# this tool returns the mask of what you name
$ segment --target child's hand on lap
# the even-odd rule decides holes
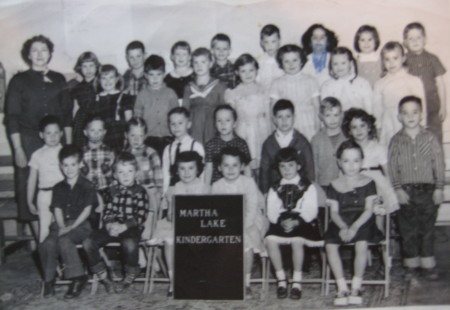
[[[443,201],[443,191],[440,189],[435,189],[433,193],[433,201],[435,205],[440,205]]]
[[[397,189],[395,190],[399,203],[402,204],[408,204],[409,202],[409,195],[402,189]]]
[[[59,229],[58,234],[58,236],[61,236],[68,233],[70,230],[71,232],[72,226],[66,226],[64,227]]]

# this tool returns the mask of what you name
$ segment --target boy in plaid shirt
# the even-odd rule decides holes
[[[99,249],[110,242],[120,242],[125,260],[125,266],[126,274],[120,290],[127,290],[139,273],[139,242],[141,238],[141,234],[149,211],[153,212],[149,207],[149,202],[146,190],[140,185],[136,184],[137,162],[135,158],[131,153],[124,152],[119,154],[114,164],[114,176],[119,183],[109,187],[101,192],[104,204],[104,210],[102,220],[103,227],[93,232],[90,237],[83,241],[83,246],[87,254],[90,268],[92,272],[97,274],[101,282],[105,287],[108,292],[114,290],[113,282],[108,278],[105,265],[100,255]]]

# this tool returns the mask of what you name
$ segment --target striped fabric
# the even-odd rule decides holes
[[[394,189],[397,189],[406,184],[420,184],[422,183],[435,184],[437,189],[442,189],[444,185],[444,161],[442,148],[437,139],[432,133],[422,128],[420,132],[413,140],[404,130],[399,131],[392,139],[389,146],[389,172]]]

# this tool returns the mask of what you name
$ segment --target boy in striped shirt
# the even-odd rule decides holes
[[[398,118],[404,127],[392,137],[389,147],[389,173],[401,207],[398,214],[398,222],[400,235],[402,239],[404,262],[406,269],[405,280],[409,281],[414,278],[420,266],[426,279],[433,280],[438,278],[434,253],[434,229],[438,208],[443,199],[444,173],[444,161],[442,148],[434,134],[420,126],[422,115],[422,103],[420,98],[413,96],[407,96],[400,101]]]

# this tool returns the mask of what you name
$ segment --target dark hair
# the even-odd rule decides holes
[[[138,164],[136,159],[134,155],[129,152],[123,151],[125,152],[120,152],[116,157],[112,168],[115,173],[117,170],[117,166],[120,164],[130,164],[134,166],[137,171],[138,167]]]
[[[178,48],[187,50],[190,55],[191,53],[191,48],[188,42],[184,41],[177,41],[171,48],[171,54],[174,54],[175,50],[178,49]]]
[[[291,44],[289,44],[281,47],[278,51],[276,57],[279,67],[283,69],[282,64],[283,56],[288,53],[292,52],[298,54],[300,59],[302,69],[307,60],[307,56],[304,52],[299,46]]]
[[[301,39],[303,49],[307,55],[311,54],[313,51],[311,40],[313,33],[316,29],[321,29],[324,31],[327,38],[327,43],[326,50],[329,52],[335,48],[338,44],[338,39],[335,33],[332,31],[326,28],[321,24],[312,24],[303,35]]]
[[[351,130],[351,123],[353,119],[359,119],[368,125],[368,136],[370,140],[377,139],[377,132],[375,124],[376,122],[376,118],[365,111],[365,110],[357,108],[350,108],[349,110],[345,111],[343,120],[342,125],[342,130],[347,138],[353,139],[350,132]]]
[[[211,52],[207,48],[202,47],[195,49],[193,53],[192,54],[192,59],[191,61],[193,66],[193,59],[196,57],[203,56],[207,57],[210,61],[213,61],[213,58]]]
[[[275,160],[276,166],[278,167],[281,162],[289,162],[294,161],[301,166],[301,171],[305,167],[306,163],[305,157],[301,151],[299,151],[292,147],[286,147],[281,149],[280,149],[276,155]]]
[[[343,142],[342,142],[338,148],[336,152],[336,155],[337,159],[341,159],[343,152],[348,149],[356,149],[360,152],[362,160],[364,158],[364,154],[362,149],[360,145],[354,141],[352,140],[347,140]]]
[[[123,85],[123,80],[118,70],[114,65],[110,64],[104,64],[106,65],[101,65],[98,71],[98,82],[97,80],[98,85],[97,89],[101,91],[103,89],[101,86],[101,75],[109,73],[113,73],[119,78],[117,82],[115,87],[120,90],[122,89]]]
[[[322,114],[324,114],[327,109],[338,108],[340,108],[342,111],[342,105],[340,101],[337,98],[333,97],[326,97],[320,101],[319,109],[319,113]]]
[[[128,133],[131,127],[134,126],[140,127],[144,128],[144,133],[147,133],[147,125],[144,119],[140,117],[133,117],[127,122],[126,131]]]
[[[278,27],[272,24],[267,24],[261,29],[260,34],[260,40],[264,40],[264,36],[270,36],[274,34],[276,34],[280,39],[280,31]]]
[[[45,128],[49,125],[54,124],[58,126],[61,130],[61,124],[60,120],[57,116],[53,115],[46,115],[40,120],[38,125],[39,131],[40,132],[44,132]]]
[[[131,41],[126,47],[125,52],[127,53],[132,50],[138,49],[142,50],[143,53],[145,53],[145,48],[144,44],[140,41]]]
[[[211,39],[211,43],[210,44],[212,49],[214,46],[214,41],[218,41],[227,42],[230,47],[231,47],[231,41],[229,36],[223,33],[218,33]]]
[[[360,54],[361,50],[359,46],[359,40],[362,34],[366,32],[370,32],[373,37],[375,45],[375,51],[379,48],[380,42],[380,40],[378,32],[376,28],[370,25],[361,25],[363,26],[359,27],[354,37],[354,47],[355,51],[359,52]]]
[[[178,169],[178,167],[179,163],[194,162],[196,163],[197,171],[197,177],[200,176],[203,171],[204,165],[202,156],[197,153],[199,152],[193,151],[183,151],[185,152],[180,152],[177,157],[175,163]]]
[[[411,96],[406,96],[401,99],[398,106],[399,113],[403,105],[409,102],[413,102],[417,104],[420,108],[421,112],[423,108],[422,103],[422,99],[416,96],[410,95]]]
[[[290,100],[284,99],[279,99],[274,105],[272,111],[273,111],[273,115],[276,116],[277,113],[282,110],[291,110],[291,111],[294,115],[295,111],[295,109],[293,104]]]
[[[259,69],[259,65],[256,59],[251,55],[247,53],[240,55],[236,60],[234,64],[234,70],[237,71],[238,71],[240,67],[245,65],[248,64],[253,64],[257,70]]]
[[[105,128],[106,130],[106,126],[105,121],[100,115],[96,114],[89,116],[84,123],[84,124],[83,128],[86,129],[91,123],[95,121],[99,121],[103,123],[104,130]]]
[[[248,164],[248,160],[245,155],[238,147],[232,146],[228,146],[221,149],[219,157],[217,158],[219,164],[222,161],[224,156],[226,155],[234,157],[238,157],[240,161],[240,163],[245,165]]]
[[[163,58],[161,56],[157,55],[151,55],[145,60],[144,65],[144,69],[147,74],[150,70],[159,70],[163,72],[164,74],[165,70],[165,62]]]
[[[406,39],[407,35],[410,30],[416,29],[421,31],[424,37],[425,35],[426,37],[426,32],[424,27],[421,23],[417,22],[411,22],[413,23],[409,23],[404,29],[403,34],[403,38]]]
[[[169,111],[167,116],[169,121],[171,115],[175,114],[179,114],[183,115],[187,118],[189,119],[190,118],[190,114],[189,110],[184,107],[177,107],[173,108]]]
[[[42,35],[37,35],[25,41],[22,47],[21,52],[22,59],[24,60],[27,65],[31,66],[32,64],[31,60],[29,58],[30,51],[33,44],[33,43],[38,42],[45,44],[46,44],[50,54],[48,62],[51,60],[54,49],[54,45],[52,41],[48,38]]]
[[[344,47],[337,47],[331,51],[329,65],[328,63],[329,69],[329,73],[332,78],[337,79],[332,69],[332,57],[336,55],[346,55],[349,61],[353,66],[354,72],[354,76],[350,81],[351,84],[355,80],[358,75],[358,70],[355,58],[354,58],[352,53],[348,48]]]
[[[80,147],[77,146],[73,144],[68,144],[70,145],[64,145],[59,152],[58,155],[59,162],[62,163],[64,160],[65,159],[69,157],[76,156],[78,160],[80,163],[83,157],[83,153]]]
[[[401,43],[394,41],[390,41],[386,43],[381,50],[380,55],[381,55],[383,74],[384,76],[387,72],[387,70],[384,64],[383,58],[384,56],[383,54],[387,52],[392,51],[396,49],[399,49],[401,52],[401,56],[404,56],[405,54],[404,48],[403,47]],[[403,64],[404,68],[406,65],[406,60]]]
[[[74,68],[74,71],[83,76],[81,68],[83,64],[84,63],[88,62],[92,62],[95,64],[97,73],[100,66],[100,63],[97,57],[93,52],[87,51],[85,52],[83,52],[78,58]]]
[[[218,112],[224,110],[229,111],[232,113],[234,120],[235,121],[236,121],[238,116],[236,111],[231,105],[227,104],[221,104],[217,106],[214,111],[214,120],[215,122],[217,118],[216,116]]]

